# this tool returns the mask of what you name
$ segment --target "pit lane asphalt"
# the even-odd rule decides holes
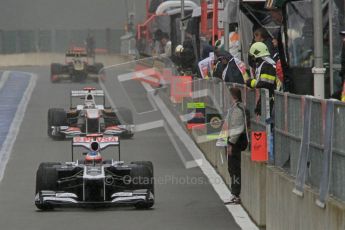
[[[47,111],[49,107],[68,108],[70,90],[79,89],[85,86],[93,86],[100,88],[96,83],[89,84],[67,83],[52,84],[49,80],[49,67],[27,67],[17,69],[23,71],[36,73],[38,77],[37,84],[34,90],[7,166],[4,177],[0,184],[0,229],[4,230],[37,229],[155,229],[198,229],[239,229],[233,218],[199,168],[186,169],[163,128],[159,128],[137,133],[132,140],[122,140],[121,150],[123,158],[126,162],[140,160],[150,160],[154,163],[156,183],[155,191],[156,195],[156,202],[154,208],[150,210],[136,210],[132,208],[90,209],[59,209],[49,212],[42,212],[37,210],[34,204],[35,176],[37,168],[40,162],[61,162],[70,160],[70,141],[53,141],[47,137]],[[116,96],[116,92],[112,90],[110,96],[119,101],[121,97]],[[199,181],[204,183],[195,183],[195,178]],[[191,183],[187,184],[187,178]],[[144,104],[146,99],[142,98]]]

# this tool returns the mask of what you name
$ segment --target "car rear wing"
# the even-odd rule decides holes
[[[94,135],[91,135],[87,136],[82,136],[73,137],[72,142],[72,161],[74,161],[74,147],[83,147],[89,150],[94,151],[99,151],[105,149],[110,146],[114,146],[118,147],[118,151],[119,161],[120,159],[120,143],[119,136],[106,136]]]
[[[72,90],[71,93],[71,97],[77,97],[86,96],[88,94],[92,94],[93,96],[100,97],[104,97],[105,95],[103,91],[104,90],[94,90],[90,91],[86,90]]]
[[[70,96],[70,105],[71,109],[73,107],[72,104],[73,104],[72,99],[78,97],[84,97],[89,94],[93,95],[93,97],[102,97],[103,99],[103,104],[105,107],[105,94],[103,90],[96,90],[93,88],[85,88],[82,90],[72,90]]]
[[[68,50],[65,54],[66,57],[87,57],[87,54],[85,50]]]

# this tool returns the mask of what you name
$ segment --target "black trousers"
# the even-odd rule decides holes
[[[228,169],[231,179],[231,191],[232,195],[237,196],[239,196],[241,191],[241,152],[240,148],[235,145],[233,145],[232,148],[232,152],[231,156],[228,156]]]

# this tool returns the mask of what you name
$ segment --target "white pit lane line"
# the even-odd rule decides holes
[[[21,124],[24,118],[27,106],[29,102],[33,91],[36,85],[37,77],[35,74],[25,73],[31,75],[30,81],[25,91],[19,104],[14,118],[12,121],[9,131],[1,149],[0,152],[1,159],[0,160],[0,181],[3,179],[4,173],[14,144],[16,140],[16,138],[19,132]],[[5,73],[9,75],[11,71],[6,71]],[[3,75],[2,78],[4,77]]]
[[[0,79],[0,91],[7,80],[9,76],[10,72],[11,71],[4,71]]]
[[[141,132],[157,128],[164,127],[164,122],[163,120],[159,120],[157,121],[149,122],[141,124],[135,125],[135,132]],[[116,108],[115,104],[110,95],[103,82],[101,82],[99,83],[106,96],[108,101],[112,108]],[[158,110],[153,110],[155,111],[149,111],[143,113],[145,113],[157,111]],[[142,113],[138,113],[138,115],[144,114]],[[129,98],[128,98],[129,100],[131,99]]]
[[[157,111],[157,108],[156,108],[154,103],[149,99],[149,101],[153,109],[154,110],[149,110],[142,112],[138,112],[136,108],[132,102],[131,98],[129,96],[126,92],[126,90],[122,84],[122,82],[126,81],[135,80],[133,79],[134,73],[132,72],[130,73],[122,74],[117,76],[119,82],[121,87],[125,93],[125,95],[129,102],[133,110],[134,111],[139,115],[147,114],[148,113]],[[114,103],[110,100],[110,95],[108,91],[105,86],[105,84],[101,81],[100,80],[99,84],[104,92],[105,92],[105,94],[108,99],[108,100],[113,108],[116,108]],[[112,68],[110,67],[106,67],[105,70],[110,69]],[[115,65],[111,67],[115,67],[118,65]]]
[[[184,162],[186,166],[190,166],[192,167],[199,166],[203,173],[208,178],[214,189],[223,202],[227,201],[231,197],[231,193],[228,187],[224,182],[220,175],[216,171],[214,168],[205,157],[204,155],[191,139],[179,125],[176,125],[176,120],[171,114],[166,106],[165,106],[163,101],[156,95],[152,94],[153,90],[151,86],[146,83],[142,83],[149,93],[150,91],[153,98],[158,104],[157,104],[163,115],[166,119],[170,127],[180,139],[184,144],[189,151],[194,159],[194,162]],[[236,222],[242,229],[247,230],[259,230],[259,228],[253,223],[248,215],[241,205],[226,205],[228,210],[234,218]],[[172,135],[168,133],[170,139],[173,139]],[[179,150],[178,146],[174,146]]]

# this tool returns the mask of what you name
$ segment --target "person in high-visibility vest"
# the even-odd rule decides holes
[[[342,91],[340,99],[343,102],[345,102],[345,31],[341,31],[340,34],[341,35],[343,36],[343,42],[341,56],[341,70],[340,74],[342,85]]]
[[[343,89],[341,93],[341,98],[339,99],[343,102],[345,102],[345,81],[343,81]]]
[[[277,87],[278,79],[276,75],[276,68],[274,60],[270,57],[270,53],[267,46],[262,42],[256,42],[250,47],[249,54],[251,57],[255,64],[255,78],[247,80],[246,85],[251,88],[263,88],[268,89],[270,98],[270,107],[272,112],[273,105],[273,101],[274,91]],[[261,115],[261,107],[258,103],[256,110],[255,109],[256,114]]]
[[[343,102],[345,102],[345,31],[341,31],[340,34],[341,35],[343,36],[343,40],[341,56],[341,70],[339,74],[339,75],[341,82],[341,89],[333,93],[331,97],[332,98],[339,100],[340,100]]]

